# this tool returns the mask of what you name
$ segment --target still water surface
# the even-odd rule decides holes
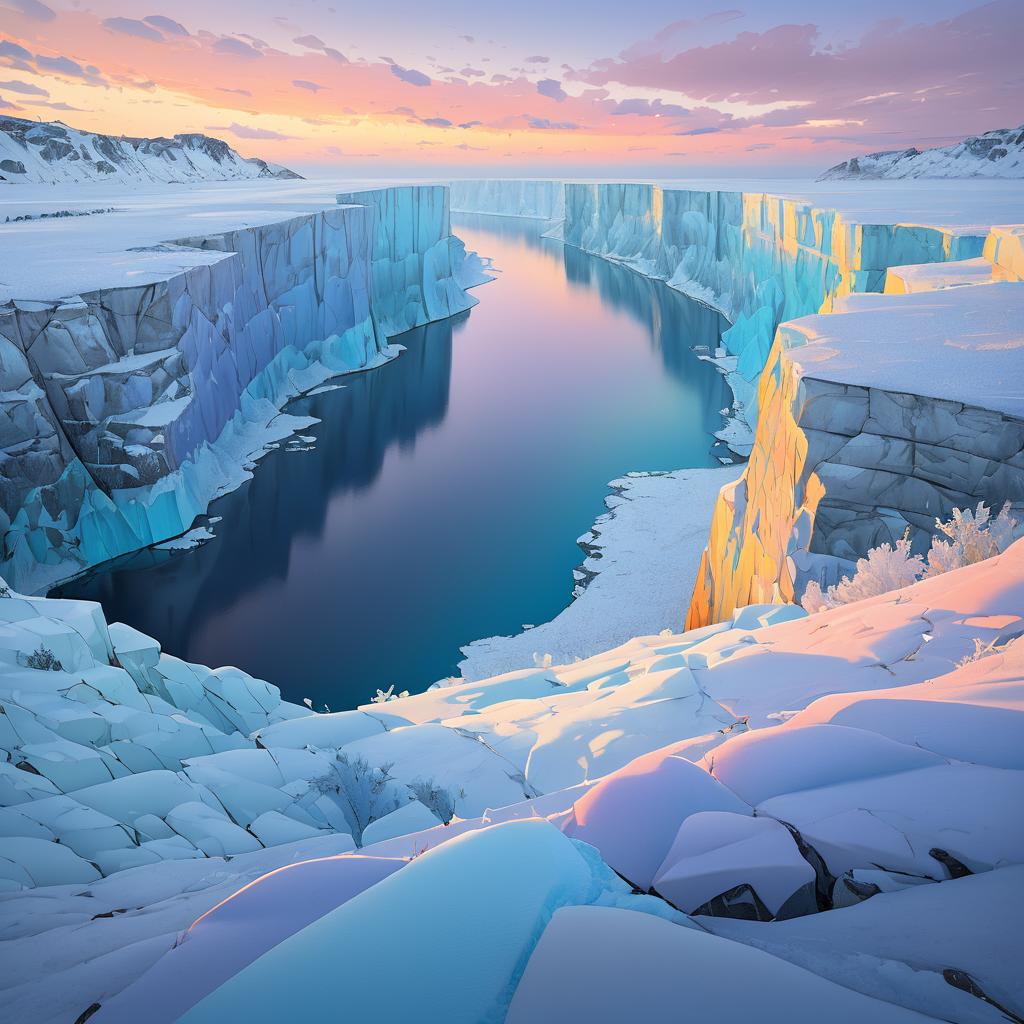
[[[501,274],[476,292],[480,304],[464,315],[396,337],[408,350],[385,367],[340,379],[345,388],[297,400],[289,411],[319,418],[313,451],[274,451],[260,462],[252,481],[214,504],[216,539],[191,552],[146,551],[118,561],[64,588],[61,594],[101,600],[109,621],[122,620],[159,639],[169,653],[208,665],[233,664],[279,685],[287,698],[339,710],[367,701],[378,687],[417,690],[456,670],[460,646],[480,637],[517,632],[523,624],[545,622],[565,606],[572,588],[571,570],[583,559],[575,541],[602,511],[608,481],[629,471],[718,465],[710,450],[729,396],[723,378],[692,349],[716,346],[724,323],[718,314],[630,271],[543,237],[537,223],[493,217],[458,217],[454,227],[470,248],[492,257]]]

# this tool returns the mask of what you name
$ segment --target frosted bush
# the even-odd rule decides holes
[[[34,669],[45,671],[63,671],[61,662],[57,659],[52,651],[41,644],[36,650],[25,658],[27,667]]]
[[[811,581],[806,588],[802,601],[803,606],[808,612],[812,613],[882,594],[908,586],[917,581],[924,570],[924,562],[921,556],[911,554],[909,538],[905,536],[892,545],[884,544],[870,550],[867,557],[858,560],[853,578],[844,576],[841,581],[824,592],[816,581]]]
[[[954,509],[951,519],[946,523],[936,520],[936,528],[949,539],[935,538],[932,543],[925,576],[934,576],[987,559],[1005,551],[1015,539],[1017,523],[1009,514],[1009,502],[1005,503],[998,515],[992,519],[990,510],[980,501],[975,511]]]
[[[392,763],[385,763],[375,767],[371,765],[361,755],[351,759],[347,754],[339,754],[337,765],[331,776],[313,780],[310,784],[316,786],[321,793],[328,795],[338,803],[353,831],[354,838],[359,841],[365,828],[373,821],[383,817],[400,807],[409,797],[405,786],[396,783],[391,773]]]
[[[434,813],[443,823],[448,824],[455,815],[458,800],[465,798],[465,790],[460,788],[457,794],[439,785],[433,780],[416,780],[409,783],[409,788],[418,801]]]
[[[551,668],[553,661],[553,657],[551,653],[546,653],[542,655],[534,651],[533,656],[533,660],[536,668]]]
[[[395,684],[391,684],[386,691],[377,688],[376,695],[371,698],[371,703],[385,703],[407,697],[410,695],[408,690],[404,690],[397,694],[394,694]]]
[[[854,577],[846,577],[824,592],[816,581],[809,582],[800,603],[810,614],[893,591],[910,585],[922,578],[935,576],[976,563],[1004,552],[1018,536],[1018,522],[1010,516],[1008,501],[993,520],[989,507],[980,501],[975,511],[955,509],[947,522],[936,519],[936,529],[948,539],[937,536],[933,538],[926,562],[920,555],[911,555],[909,538],[905,536],[894,545],[884,544],[869,551],[867,557],[858,560]]]
[[[956,667],[961,668],[995,654],[1002,653],[1008,645],[1008,641],[1002,641],[998,637],[986,643],[980,638],[974,638],[974,651],[959,660]]]

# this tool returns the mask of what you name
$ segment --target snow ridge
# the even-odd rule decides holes
[[[296,179],[302,177],[293,171],[257,158],[243,158],[224,141],[199,133],[180,133],[171,138],[143,138],[117,137],[74,129],[58,121],[43,123],[12,117],[0,118],[0,182],[58,184],[102,181],[120,184],[155,183],[175,183],[263,178]]]
[[[827,169],[818,180],[859,180],[926,178],[1024,178],[1024,125],[1011,129],[998,129],[967,138],[953,145],[923,150],[913,147],[902,150],[884,151],[853,158]]]

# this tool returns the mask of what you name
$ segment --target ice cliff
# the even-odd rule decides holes
[[[453,212],[490,214],[508,216],[524,217],[558,223],[564,216],[564,190],[562,182],[550,180],[508,179],[462,180],[456,179],[449,184]]]
[[[303,424],[279,413],[286,400],[334,374],[371,366],[389,357],[388,336],[468,308],[472,303],[463,286],[479,282],[460,242],[450,235],[447,193],[441,186],[411,186],[340,196],[336,207],[209,235],[178,239],[163,248],[187,254],[190,266],[145,285],[103,289],[56,301],[13,301],[0,307],[0,523],[4,538],[0,564],[9,581],[24,589],[37,589],[111,557],[183,533],[214,497],[239,483],[267,441]],[[145,261],[145,251],[125,258]]]
[[[171,138],[140,138],[118,137],[73,129],[60,122],[45,123],[4,116],[0,121],[0,182],[19,183],[82,183],[99,181],[118,184],[171,183],[263,178],[292,179],[301,177],[295,172],[257,158],[243,158],[224,141],[198,133],[178,134]]]
[[[714,621],[749,602],[798,600],[808,580],[832,584],[871,548],[909,534],[915,551],[926,551],[937,520],[982,501],[997,508],[1007,501],[1019,513],[1024,507],[1024,357],[1019,338],[1024,315],[1024,288],[1020,281],[1020,234],[1014,230],[992,229],[980,259],[889,269],[884,294],[851,295],[837,300],[832,311],[780,324],[760,386],[760,412],[753,450],[743,477],[721,493],[687,620],[691,627]]]
[[[819,180],[844,180],[926,178],[1024,178],[1024,124],[1017,128],[993,130],[946,147],[933,148],[922,151],[914,147],[903,150],[878,152],[853,158],[828,169]]]
[[[565,242],[625,264],[720,308],[731,321],[719,359],[736,396],[738,419],[720,434],[751,460],[741,480],[722,489],[687,622],[692,627],[722,620],[746,604],[795,600],[810,577],[831,584],[872,546],[898,538],[909,526],[917,548],[926,546],[936,518],[978,502],[1024,504],[1024,476],[1021,471],[1024,360],[1013,340],[1022,315],[1020,236],[1017,229],[901,223],[897,213],[842,211],[817,202],[761,193],[667,188],[640,184],[566,184]],[[899,298],[897,294],[928,290],[928,299]]]

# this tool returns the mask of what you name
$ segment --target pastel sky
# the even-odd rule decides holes
[[[859,0],[855,3],[757,0],[735,10],[723,9],[721,0],[506,0],[497,4],[476,0],[91,0],[0,0],[0,115],[62,120],[78,128],[134,136],[199,131],[223,137],[242,152],[281,162],[307,174],[524,174],[671,176],[813,173],[855,154],[910,145],[941,145],[969,134],[1024,123],[1024,0]]]

